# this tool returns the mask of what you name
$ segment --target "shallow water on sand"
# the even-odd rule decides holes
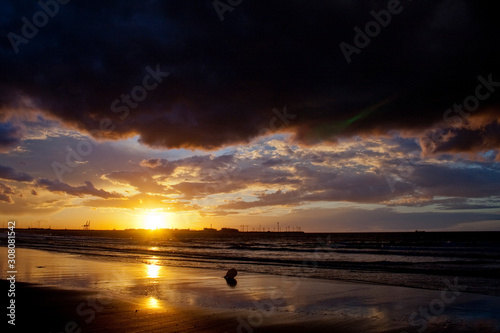
[[[17,253],[17,281],[66,288],[82,288],[96,290],[100,298],[120,298],[132,304],[136,310],[161,311],[170,308],[194,309],[234,316],[236,325],[253,325],[255,318],[267,325],[306,320],[337,320],[341,323],[364,321],[367,331],[401,331],[411,326],[415,332],[419,325],[410,325],[409,316],[421,308],[428,308],[442,298],[442,291],[452,286],[459,288],[455,297],[451,290],[444,296],[450,300],[437,317],[433,315],[424,323],[430,327],[435,326],[437,330],[444,325],[465,325],[486,328],[483,332],[500,330],[500,297],[473,294],[463,291],[461,281],[442,280],[440,290],[423,290],[411,288],[333,281],[297,277],[238,272],[236,286],[228,286],[223,278],[226,270],[198,269],[158,265],[154,258],[145,263],[98,260],[89,256],[18,248]],[[1,277],[6,278],[7,267],[5,261],[0,261]],[[417,319],[423,320],[420,314]]]
[[[500,274],[500,233],[394,233],[346,234],[263,233],[243,233],[225,234],[204,232],[169,233],[110,231],[81,232],[73,231],[46,231],[39,234],[32,232],[18,232],[16,239],[19,246],[53,251],[66,252],[123,262],[136,262],[149,263],[154,261],[156,266],[170,266],[219,269],[234,267],[241,271],[337,280],[356,281],[421,288],[440,289],[443,280],[458,277],[472,292],[490,295],[500,295],[500,284],[497,278]]]

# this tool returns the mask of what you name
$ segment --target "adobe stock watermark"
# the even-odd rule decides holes
[[[415,170],[415,164],[412,160],[408,158],[404,159],[400,159],[396,159],[397,165],[396,170],[397,174],[391,173],[392,174],[384,173],[384,176],[391,191],[393,194],[395,191],[395,185],[398,181],[408,179],[413,173]]]
[[[268,318],[274,314],[277,308],[282,307],[286,305],[286,301],[284,297],[287,291],[295,291],[300,287],[302,280],[308,276],[307,274],[314,270],[318,269],[318,260],[323,259],[325,255],[329,257],[329,253],[323,251],[330,249],[331,238],[330,234],[324,242],[319,236],[317,239],[318,244],[315,248],[312,260],[306,260],[302,262],[301,271],[298,276],[282,276],[282,281],[284,282],[280,289],[270,288],[268,295],[269,299],[259,300],[254,300],[253,303],[256,309],[245,318],[238,316],[237,319],[238,324],[237,333],[253,333],[255,328],[256,329],[263,325],[265,318]]]
[[[25,15],[21,19],[23,24],[19,35],[13,32],[9,32],[7,36],[15,53],[19,54],[19,46],[22,44],[28,44],[30,40],[37,36],[39,30],[47,25],[49,21],[49,18],[54,18],[59,13],[61,4],[62,6],[70,2],[70,0],[49,0],[45,1],[41,0],[37,2],[41,9],[35,12],[30,21]]]
[[[444,112],[443,117],[444,121],[451,124],[458,122],[462,122],[472,114],[469,112],[475,112],[479,107],[481,101],[484,101],[491,97],[491,94],[495,92],[496,88],[500,87],[500,82],[493,81],[493,75],[491,72],[486,79],[481,75],[476,78],[480,82],[476,87],[473,95],[469,95],[463,100],[462,104],[453,104],[452,108],[448,109]]]
[[[76,309],[76,312],[83,321],[82,323],[72,320],[69,321],[64,324],[64,330],[60,333],[66,333],[70,332],[75,333],[79,333],[83,332],[82,328],[94,321],[96,317],[96,313],[102,312],[104,309],[104,305],[107,305],[111,303],[110,299],[99,298],[93,297],[88,297],[85,302],[80,302]]]
[[[355,35],[353,39],[353,45],[342,41],[339,46],[348,64],[352,62],[351,58],[353,54],[360,54],[362,50],[368,46],[373,38],[375,38],[381,33],[382,29],[388,27],[392,20],[393,16],[401,13],[404,8],[399,0],[389,0],[387,4],[387,9],[384,9],[377,12],[373,10],[370,13],[374,20],[367,22],[364,27],[364,31],[357,26],[354,27]],[[410,2],[413,0],[405,0]]]
[[[446,279],[444,282],[447,288],[441,291],[439,299],[438,297],[429,302],[428,307],[420,307],[418,311],[411,313],[408,320],[411,326],[419,326],[416,332],[420,333],[424,332],[428,327],[429,321],[433,318],[443,314],[447,306],[456,301],[457,297],[460,296],[461,292],[467,289],[468,287],[458,284],[458,277],[454,277],[453,283]],[[407,331],[403,331],[400,333],[408,333]]]
[[[224,15],[227,12],[231,12],[245,0],[225,0],[228,2],[224,2],[221,0],[213,0],[212,4],[221,22],[225,20]]]
[[[492,94],[496,92],[497,88],[500,87],[500,82],[493,80],[493,75],[491,72],[486,78],[481,75],[477,77],[478,82],[479,82],[474,91],[474,93],[464,98],[461,104],[455,103],[453,104],[452,108],[447,109],[443,114],[443,119],[446,124],[453,126],[464,124],[466,120],[471,114],[479,109],[481,102],[485,101],[490,98]],[[436,149],[437,143],[446,132],[440,127],[431,134],[430,143],[433,147],[432,150]]]
[[[156,89],[170,73],[161,71],[159,63],[155,69],[149,66],[144,67],[147,73],[143,78],[142,83],[132,88],[128,94],[122,93],[119,99],[113,100],[110,106],[111,112],[119,114],[119,118],[122,122],[130,115],[130,109],[134,109],[138,107],[139,103],[146,99],[149,91]],[[100,141],[90,140],[82,140],[77,143],[76,148],[66,146],[67,152],[64,163],[53,161],[51,164],[53,170],[59,181],[63,182],[63,174],[70,173],[81,164],[85,163],[85,157],[88,157],[93,151],[94,146],[100,145]],[[89,131],[91,135],[103,140],[105,136],[111,134],[116,128],[115,124],[111,119],[106,117],[99,120],[99,128]]]
[[[240,316],[237,317],[238,324],[237,333],[250,333],[254,332],[254,328],[258,328],[264,323],[264,319],[272,316],[275,312],[275,308],[286,305],[283,290],[277,289],[279,290],[271,289],[268,294],[269,299],[265,300],[254,300],[253,304],[257,310],[247,315],[246,320]],[[283,280],[285,284],[282,288],[285,290],[295,291],[299,286],[295,281],[291,286],[288,282],[284,275]]]
[[[98,313],[104,312],[105,306],[112,304],[113,296],[105,296],[97,298],[97,297],[90,296],[85,299],[87,300],[79,303],[76,308],[75,311],[79,318],[76,320],[69,320],[63,325],[63,329],[60,333],[80,333],[84,332],[86,327],[92,323],[96,318]],[[115,270],[110,271],[113,275],[115,281],[121,281],[127,279],[127,275],[125,274],[123,270],[119,272]]]
[[[9,299],[7,310],[8,324],[15,326],[16,316],[16,276],[17,272],[16,259],[16,235],[15,231],[16,225],[16,221],[9,221],[7,229],[8,246],[7,255],[7,269],[6,273],[10,276],[5,280],[9,281],[9,288],[7,292],[7,295]]]
[[[291,120],[296,119],[297,115],[287,113],[287,107],[285,104],[281,113],[277,108],[272,108],[272,112],[275,116],[272,117],[269,122],[269,126],[261,129],[258,134],[260,136],[264,136],[277,131],[285,128],[289,125]],[[277,123],[281,125],[278,128]]]
[[[224,184],[229,183],[231,179],[231,175],[227,170],[223,169],[217,169],[215,170],[203,171],[207,174],[204,175],[206,182],[203,187],[197,188],[195,191],[195,195],[202,196],[206,196],[210,195],[224,192]]]

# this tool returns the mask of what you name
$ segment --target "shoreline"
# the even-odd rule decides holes
[[[144,238],[148,239],[169,236],[183,235],[200,236],[208,235],[233,236],[298,236],[296,237],[315,235],[322,236],[329,235],[349,240],[358,240],[362,237],[368,241],[378,241],[378,235],[388,235],[397,236],[398,239],[406,241],[419,241],[425,239],[425,241],[463,241],[465,235],[468,241],[484,241],[498,243],[498,235],[500,235],[500,231],[449,231],[429,230],[373,232],[329,232],[285,231],[240,231],[234,228],[225,228],[217,230],[191,229],[172,229],[168,228],[154,229],[71,229],[49,228],[16,228],[16,232],[23,232],[28,234],[47,235],[66,235],[79,236],[102,237],[131,238]],[[8,231],[7,227],[0,227],[0,233]]]
[[[415,332],[426,325],[425,332],[439,332],[445,329],[451,332],[494,332],[500,330],[500,297],[471,294],[461,289],[460,281],[443,283],[443,288],[449,288],[443,299],[442,291],[304,278],[299,278],[239,272],[236,286],[227,285],[222,277],[225,271],[216,270],[159,266],[153,264],[107,262],[61,253],[20,248],[18,270],[18,312],[20,320],[44,319],[53,332],[64,332],[64,325],[71,320],[82,326],[93,312],[85,302],[93,298],[102,311],[94,311],[95,316],[83,332],[139,332],[144,324],[150,332],[170,331],[191,332],[307,332],[313,327],[316,332],[356,332]],[[431,310],[429,318],[418,313],[420,308]],[[444,308],[433,315],[432,309],[442,303]],[[44,309],[54,309],[52,318]],[[85,316],[79,316],[76,309],[83,303],[80,312]],[[2,266],[2,278],[5,279],[5,266]],[[410,322],[413,312],[417,316]],[[2,280],[2,289],[7,281]]]
[[[333,281],[350,283],[369,284],[379,286],[387,286],[411,288],[421,290],[438,291],[442,289],[442,283],[438,282],[447,279],[452,279],[459,276],[463,283],[467,284],[470,292],[487,296],[495,296],[500,297],[500,285],[496,284],[496,277],[479,277],[466,275],[464,272],[456,272],[456,274],[450,274],[446,271],[446,275],[432,274],[421,274],[427,280],[423,282],[418,281],[419,276],[418,272],[410,272],[411,276],[407,276],[408,272],[400,271],[381,271],[377,274],[391,275],[389,276],[394,279],[390,281],[386,280],[382,281],[368,277],[364,279],[360,278],[356,279],[351,277],[344,278],[340,276],[334,278],[317,276],[308,272],[295,275],[270,272],[254,271],[248,271],[243,265],[237,268],[242,272],[261,274],[267,274],[277,276],[287,276],[312,279],[324,281]],[[141,264],[149,261],[145,258],[138,258],[128,259],[114,255],[110,255],[99,253],[90,253],[80,250],[74,250],[63,248],[53,248],[42,246],[31,246],[28,244],[23,244],[17,248],[40,251],[46,251],[52,253],[67,254],[85,258],[92,260],[98,260],[103,259],[110,262],[117,262]],[[186,268],[207,270],[211,270],[214,268],[185,264],[181,265],[170,262],[183,262],[183,259],[174,259],[168,258],[169,262],[158,262],[155,264],[171,268]],[[363,274],[372,274],[371,270],[366,270]],[[339,272],[348,268],[340,268]],[[483,286],[489,286],[493,288],[483,288]],[[404,281],[396,284],[394,281]],[[495,286],[492,285],[492,279]]]

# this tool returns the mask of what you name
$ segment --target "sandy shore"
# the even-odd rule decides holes
[[[458,280],[443,281],[443,291],[287,277],[239,272],[236,286],[229,286],[222,277],[226,271],[158,266],[154,259],[146,263],[128,263],[87,258],[61,253],[22,249],[18,249],[18,263],[16,279],[16,328],[9,327],[9,331],[29,332],[37,326],[37,331],[52,332],[220,332],[405,332],[500,332],[500,297],[470,294]],[[1,262],[2,279],[7,277],[6,263]],[[7,293],[8,281],[2,280],[1,289]]]

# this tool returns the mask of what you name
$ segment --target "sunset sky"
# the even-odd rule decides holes
[[[491,1],[438,1],[305,1],[301,0],[279,1],[63,1],[43,0],[45,8],[33,1],[2,1],[0,8],[0,211],[1,221],[18,220],[18,227],[80,228],[89,219],[93,229],[164,227],[168,228],[239,227],[247,224],[251,228],[300,227],[305,231],[500,230],[500,21]]]

